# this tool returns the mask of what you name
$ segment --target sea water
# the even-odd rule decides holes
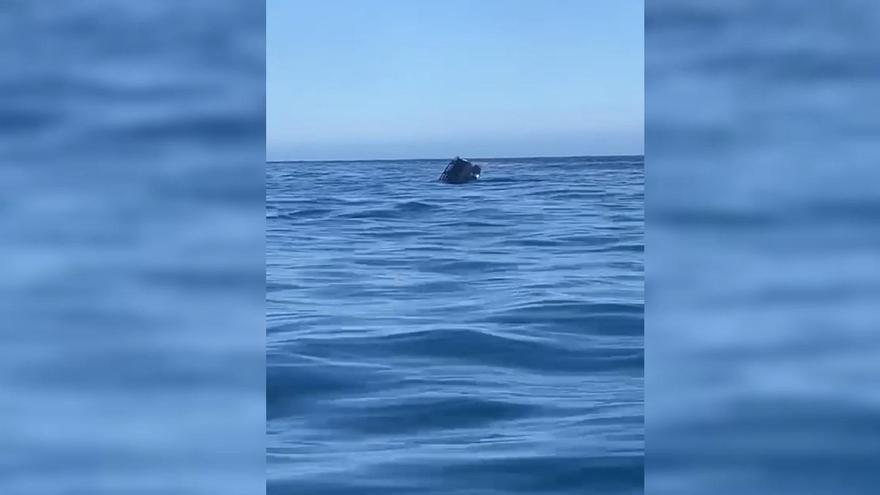
[[[644,162],[641,156],[473,160],[484,168],[481,180],[460,186],[436,182],[447,160],[268,163],[266,172],[267,382],[267,465],[269,494],[514,493],[601,494],[641,494],[643,482],[643,236]]]

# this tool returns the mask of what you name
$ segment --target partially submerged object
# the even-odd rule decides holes
[[[457,157],[449,163],[439,178],[440,182],[455,184],[460,184],[475,181],[480,177],[481,170],[480,166],[474,164],[467,160]]]

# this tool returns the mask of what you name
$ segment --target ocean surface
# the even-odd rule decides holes
[[[643,242],[644,161],[641,156],[473,160],[484,167],[482,180],[462,186],[436,182],[447,160],[336,162],[273,162],[266,164],[267,478],[268,494],[604,494],[642,494],[644,457]]]
[[[880,450],[880,214],[880,121],[875,110],[880,99],[880,2],[862,0],[810,3],[797,0],[665,0],[646,2],[646,234],[647,492],[656,495],[873,495],[878,493]]]
[[[7,0],[0,3],[0,310],[0,493],[7,495],[90,495],[139,494],[238,495],[262,493],[265,487],[263,162],[265,152],[264,3],[212,0],[127,2],[108,0],[48,1]]]

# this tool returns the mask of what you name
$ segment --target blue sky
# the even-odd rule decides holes
[[[643,154],[644,92],[643,0],[267,0],[267,156],[269,160],[365,159],[544,156],[621,154]]]

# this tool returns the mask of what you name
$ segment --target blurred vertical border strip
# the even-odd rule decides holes
[[[262,2],[226,1],[5,0],[0,6],[0,265],[0,494],[79,494],[154,493],[226,494],[261,493],[265,490],[264,313],[264,35],[265,9]]]
[[[880,3],[861,0],[826,2],[731,0],[663,0],[646,2],[647,328],[647,492],[653,495],[752,494],[877,494],[880,449],[880,311],[880,166],[880,124],[875,113],[880,97],[880,44],[877,39]]]

